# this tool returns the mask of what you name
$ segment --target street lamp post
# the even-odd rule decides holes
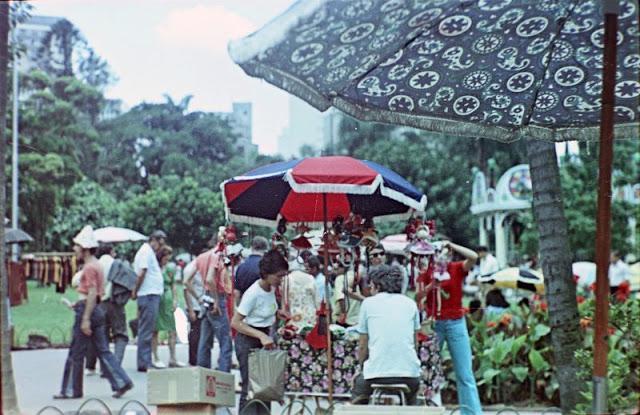
[[[19,94],[18,89],[19,85],[17,43],[17,38],[16,33],[18,28],[17,23],[12,32],[13,64],[13,78],[12,82],[13,96],[12,137],[12,222],[11,220],[12,228],[19,229],[19,206],[18,202],[19,184],[18,178],[19,174],[19,164],[18,128]],[[12,259],[17,262],[19,253],[19,244],[12,244]]]

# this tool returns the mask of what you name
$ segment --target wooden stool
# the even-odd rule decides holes
[[[401,406],[406,406],[406,394],[410,393],[410,388],[405,384],[372,384],[371,386],[373,390],[371,402],[372,405],[376,405],[381,403],[383,397],[399,397]]]

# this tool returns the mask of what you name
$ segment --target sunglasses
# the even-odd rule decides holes
[[[374,253],[370,254],[371,259],[372,258],[376,258],[381,257],[385,255],[384,253]]]

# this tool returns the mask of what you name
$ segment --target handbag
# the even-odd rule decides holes
[[[249,387],[252,398],[263,401],[280,401],[284,399],[285,387],[285,374],[287,354],[286,351],[278,350],[270,350],[260,349],[250,353],[248,361],[249,365]]]

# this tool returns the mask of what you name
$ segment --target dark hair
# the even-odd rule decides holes
[[[493,289],[487,293],[486,298],[486,305],[491,306],[503,308],[508,308],[510,305],[502,294],[501,290],[497,289]]]
[[[300,255],[303,259],[305,261],[306,261],[311,257],[313,256],[312,252],[309,250],[305,250],[301,252]]]
[[[275,274],[282,271],[289,271],[289,265],[287,261],[280,251],[276,249],[272,249],[264,254],[259,263],[261,278],[266,278],[266,276],[271,274]]]
[[[95,256],[97,251],[97,248],[89,248],[88,250],[90,254]]]
[[[489,252],[488,246],[480,245],[476,247],[476,252],[480,253],[481,252]]]
[[[373,268],[368,272],[368,277],[372,284],[374,284],[380,292],[395,293],[401,293],[403,281],[403,271],[401,267],[397,266],[389,266],[384,264]]]
[[[472,314],[480,309],[481,309],[482,305],[481,301],[477,299],[474,299],[470,301],[469,306],[469,313]]]
[[[158,230],[153,231],[150,236],[150,239],[158,241],[162,239],[167,239],[167,236],[165,232],[161,230],[158,229]]]
[[[100,257],[104,255],[110,255],[112,254],[114,250],[114,246],[113,245],[109,243],[104,243],[106,244],[101,244],[97,250],[96,256]]]
[[[315,267],[316,268],[321,269],[321,264],[320,259],[316,256],[311,255],[306,261],[308,267],[311,268]]]

